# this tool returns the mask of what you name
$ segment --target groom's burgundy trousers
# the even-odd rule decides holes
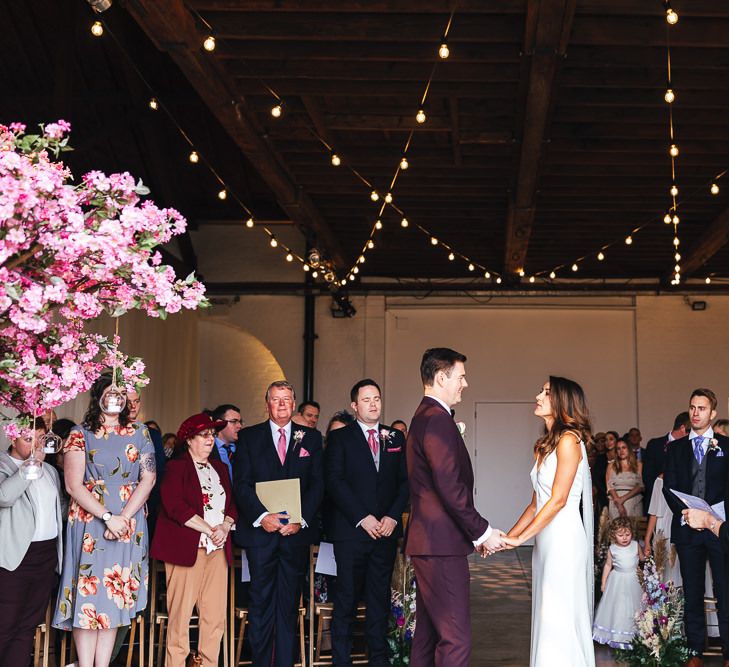
[[[471,648],[469,565],[466,556],[411,556],[417,581],[416,615],[417,623],[412,646],[410,663],[412,667],[468,667]]]

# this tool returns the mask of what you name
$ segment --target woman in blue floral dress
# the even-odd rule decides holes
[[[53,625],[64,630],[73,630],[79,667],[109,665],[118,627],[128,625],[146,607],[148,582],[148,540],[145,504],[155,482],[155,462],[154,449],[146,427],[138,423],[129,423],[127,406],[118,415],[101,412],[101,399],[110,388],[111,376],[105,373],[92,387],[90,404],[81,426],[73,429],[64,447],[66,484],[71,496],[65,545],[63,570]]]

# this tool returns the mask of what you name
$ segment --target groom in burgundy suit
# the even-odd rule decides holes
[[[490,527],[488,521],[475,510],[473,498],[474,475],[468,451],[451,414],[451,407],[461,401],[461,391],[468,386],[465,377],[465,356],[448,348],[432,348],[424,353],[420,369],[425,394],[412,420],[407,441],[406,455],[411,501],[411,514],[405,540],[405,553],[411,557],[417,579],[416,628],[411,654],[411,667],[468,667],[471,648],[469,569],[467,556],[477,549],[482,555],[502,548],[502,531]]]

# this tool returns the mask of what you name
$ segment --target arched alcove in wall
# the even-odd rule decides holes
[[[211,409],[222,403],[231,403],[240,407],[243,419],[249,425],[263,421],[266,416],[264,398],[265,390],[272,381],[285,379],[284,371],[269,348],[256,337],[240,328],[224,321],[200,318],[198,332],[200,351],[200,387],[201,405]]]

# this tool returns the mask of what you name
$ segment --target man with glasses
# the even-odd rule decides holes
[[[215,448],[212,450],[210,458],[215,459],[217,458],[227,465],[230,477],[232,484],[233,476],[233,462],[237,445],[238,434],[245,425],[241,417],[240,409],[234,405],[230,404],[222,404],[215,408],[212,413],[212,418],[216,421],[226,421],[226,426],[215,436]]]
[[[317,537],[317,514],[324,492],[321,433],[309,427],[292,423],[296,397],[292,385],[285,381],[276,381],[268,387],[265,397],[269,420],[240,431],[238,451],[234,463],[234,491],[239,511],[235,537],[236,544],[245,548],[251,576],[249,611],[249,634],[254,667],[291,667],[296,661],[296,630],[298,606],[310,545]],[[299,479],[302,522],[289,522],[285,514],[267,509],[256,494],[256,483],[287,479]]]

